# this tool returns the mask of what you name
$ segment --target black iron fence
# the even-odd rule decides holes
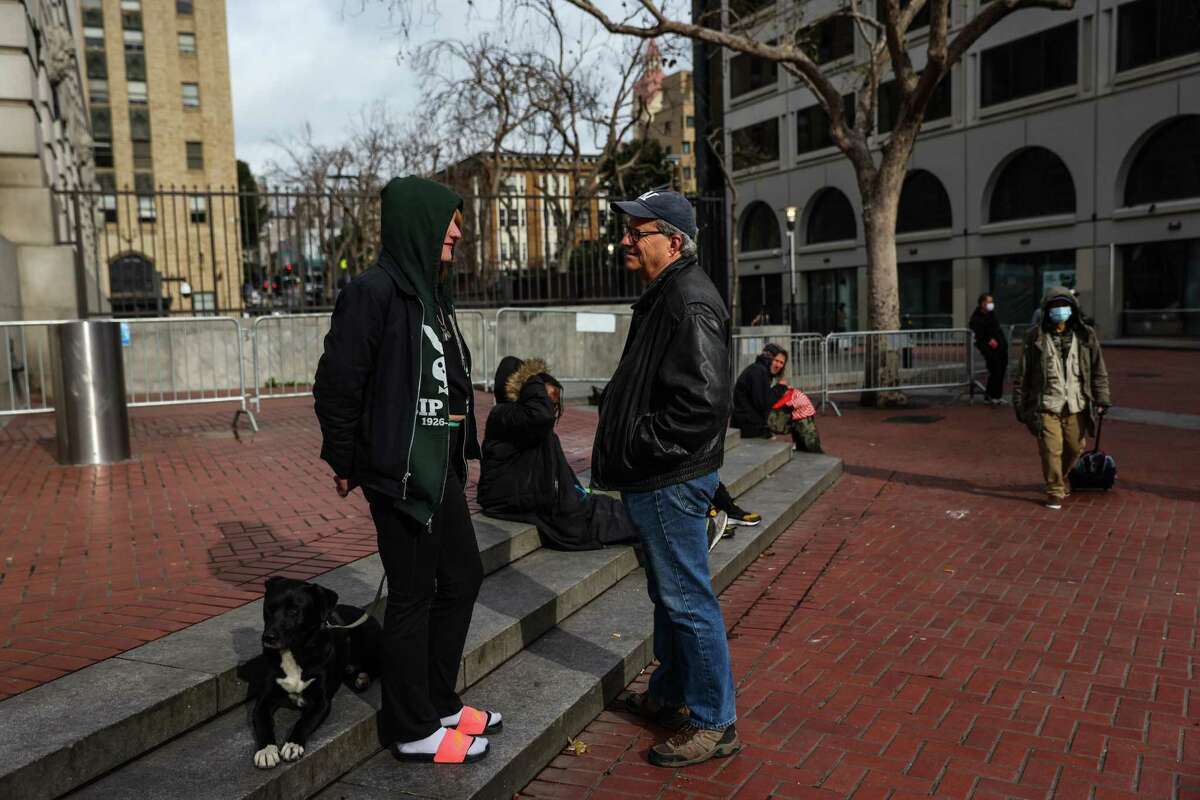
[[[375,263],[380,239],[379,197],[376,193],[273,190],[246,193],[229,189],[160,187],[156,189],[74,189],[57,191],[61,241],[75,244],[81,313],[94,315],[139,316],[272,313],[328,310],[347,281]],[[642,287],[637,277],[622,266],[621,224],[606,198],[504,194],[467,196],[464,201],[464,237],[456,249],[452,280],[458,303],[463,307],[627,302],[637,297]],[[717,197],[694,198],[700,230],[701,259],[720,287],[724,285],[723,198]]]

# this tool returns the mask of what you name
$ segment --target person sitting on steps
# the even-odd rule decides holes
[[[790,433],[795,451],[823,453],[815,423],[815,410],[805,394],[789,385],[781,376],[788,363],[788,352],[777,344],[767,343],[756,360],[743,371],[735,384],[731,427],[740,430],[743,438],[772,438],[771,415],[776,412],[778,431]]]

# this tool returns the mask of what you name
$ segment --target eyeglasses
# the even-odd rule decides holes
[[[645,231],[634,228],[628,227],[625,230],[625,235],[630,239],[631,243],[636,244],[642,239],[649,236],[658,235],[666,235],[659,231]]]

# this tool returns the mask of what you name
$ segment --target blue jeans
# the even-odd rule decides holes
[[[654,606],[654,654],[660,665],[650,678],[649,695],[662,704],[672,706],[687,705],[693,724],[703,729],[722,730],[736,722],[735,692],[725,627],[721,609],[712,588],[707,545],[707,512],[719,479],[716,471],[699,478],[648,492],[626,492],[621,495],[628,513],[638,531],[644,549],[648,591]]]

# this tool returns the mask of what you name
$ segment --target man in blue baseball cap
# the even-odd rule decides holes
[[[618,490],[643,544],[649,596],[654,604],[654,653],[659,663],[645,692],[627,697],[631,711],[677,731],[667,741],[653,747],[648,757],[654,765],[675,768],[735,754],[741,747],[736,730],[735,690],[722,612],[712,588],[708,560],[707,516],[718,480],[731,401],[728,347],[729,319],[721,296],[697,262],[695,213],[686,198],[672,191],[650,191],[633,200],[613,204],[628,216],[622,243],[626,268],[639,274],[648,285],[637,302],[623,357],[602,397],[593,454],[592,480],[599,488]]]

